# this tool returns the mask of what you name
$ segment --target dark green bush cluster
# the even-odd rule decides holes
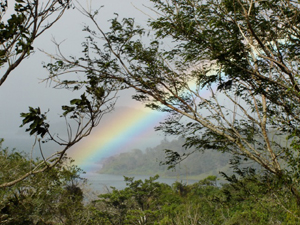
[[[249,224],[298,224],[300,216],[299,207],[296,200],[288,186],[285,179],[281,179],[269,173],[261,174],[250,168],[235,169],[235,174],[231,176],[223,175],[228,182],[221,185],[215,176],[210,176],[193,184],[188,184],[181,182],[175,182],[172,186],[157,182],[158,175],[145,180],[135,180],[129,177],[125,177],[127,188],[120,190],[114,188],[109,192],[98,196],[91,201],[84,197],[84,186],[85,180],[80,177],[81,170],[77,167],[70,164],[68,159],[64,159],[62,163],[42,173],[35,174],[12,186],[0,189],[0,224],[7,224],[11,225],[20,224],[102,224],[112,225],[151,224],[171,225],[186,224],[224,224],[228,225]],[[10,151],[0,146],[0,163],[1,169],[0,178],[1,182],[8,182],[23,174],[23,170],[41,161],[31,159],[24,154],[16,151]]]

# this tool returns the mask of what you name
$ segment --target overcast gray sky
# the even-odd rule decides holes
[[[77,55],[81,53],[81,43],[86,35],[82,30],[85,24],[91,24],[90,20],[75,9],[66,11],[63,17],[50,29],[37,39],[34,45],[35,51],[30,57],[22,62],[20,66],[13,71],[6,81],[0,88],[0,104],[1,108],[0,113],[0,136],[6,139],[4,146],[23,148],[19,150],[28,150],[34,139],[29,137],[28,133],[25,133],[23,128],[18,128],[21,123],[20,112],[28,112],[28,106],[41,107],[42,111],[46,111],[50,109],[50,116],[57,116],[63,104],[67,104],[72,97],[73,93],[63,90],[54,89],[45,83],[41,83],[41,80],[47,76],[46,70],[42,68],[42,62],[49,62],[50,60],[46,55],[38,50],[38,48],[42,49],[50,53],[55,53],[55,46],[51,41],[54,37],[57,42],[62,42],[62,49],[65,55]],[[142,5],[152,6],[150,2],[146,0],[79,0],[78,2],[85,7],[89,7],[96,9],[103,5],[105,6],[99,12],[97,19],[104,30],[109,28],[107,20],[114,17],[114,13],[118,13],[120,17],[134,17],[138,24],[145,25],[148,18],[141,10],[150,14],[153,12]],[[124,101],[119,101],[118,106],[132,105],[132,100],[127,96]],[[57,121],[53,118],[54,126]]]

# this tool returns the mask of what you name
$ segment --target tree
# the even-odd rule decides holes
[[[91,73],[87,75],[87,79],[83,78],[81,82],[74,81],[71,85],[63,81],[57,86],[74,91],[85,89],[85,93],[80,92],[79,97],[71,100],[69,105],[63,105],[61,115],[66,125],[66,133],[67,138],[63,139],[61,135],[51,132],[51,127],[47,119],[47,115],[50,111],[44,112],[38,107],[29,107],[29,112],[20,114],[23,119],[22,126],[29,125],[26,131],[35,136],[35,143],[33,147],[37,146],[40,150],[41,154],[43,160],[24,169],[22,173],[18,173],[17,177],[11,176],[6,179],[2,179],[2,174],[0,177],[0,188],[12,186],[29,177],[48,170],[57,166],[64,157],[68,149],[85,137],[89,135],[93,128],[97,126],[103,116],[114,108],[117,86],[108,82],[102,82]],[[33,49],[32,45],[34,41],[38,37],[60,19],[66,9],[71,7],[71,0],[42,1],[36,0],[29,0],[25,1],[16,1],[15,6],[15,11],[6,22],[2,21],[9,2],[5,1],[0,4],[1,9],[0,28],[1,36],[0,63],[6,70],[0,79],[0,85],[2,85],[14,68],[18,66],[24,58],[28,57],[32,53]],[[44,156],[42,144],[51,141],[55,143],[61,148],[57,152],[48,157]],[[51,69],[60,68],[68,65],[61,61],[51,65]]]
[[[48,170],[47,173],[41,173],[31,176],[11,187],[0,188],[0,193],[1,198],[0,207],[0,224],[51,224],[55,223],[72,224],[77,224],[77,214],[83,213],[83,193],[82,188],[86,180],[80,177],[82,172],[79,168],[71,164],[72,161],[64,157],[56,167]],[[40,163],[40,160],[34,160],[30,158],[23,152],[12,151],[7,148],[2,147],[3,140],[0,140],[0,156],[1,174],[0,178],[2,183],[21,176],[24,170],[28,170],[36,164]]]
[[[245,159],[255,161],[265,170],[279,178],[291,189],[300,204],[300,195],[297,188],[299,180],[299,91],[299,33],[300,5],[294,0],[285,1],[280,0],[262,1],[234,0],[209,0],[205,1],[187,0],[172,1],[152,0],[158,18],[149,20],[149,28],[144,29],[135,25],[134,19],[128,18],[119,21],[118,17],[111,20],[110,31],[103,31],[95,18],[98,12],[81,11],[90,18],[94,27],[87,26],[85,30],[90,34],[88,41],[84,43],[86,54],[88,46],[93,53],[76,59],[67,59],[62,55],[58,55],[55,59],[64,61],[68,66],[53,70],[49,64],[50,79],[71,72],[90,72],[103,81],[122,85],[123,89],[136,89],[136,94],[133,98],[144,103],[147,107],[160,111],[169,112],[169,117],[157,129],[171,135],[184,135],[186,139],[185,147],[195,146],[200,151],[212,149],[231,153],[238,160]],[[188,155],[168,151],[168,163],[178,163]],[[154,30],[154,37],[152,41],[143,40],[149,32],[148,30]],[[162,41],[171,42],[171,48],[163,48]],[[100,38],[106,40],[102,48],[96,41]],[[202,91],[209,91],[211,95],[204,95]]]
[[[98,199],[92,202],[93,220],[91,224],[177,224],[278,224],[282,223],[293,224],[299,223],[299,212],[295,203],[295,199],[291,197],[291,192],[285,187],[275,184],[276,180],[265,182],[271,177],[263,177],[256,174],[249,175],[249,171],[243,171],[242,179],[231,180],[231,182],[221,186],[217,184],[217,177],[210,176],[196,183],[190,185],[180,182],[176,182],[171,186],[155,182],[156,176],[144,181],[138,180],[134,181],[133,178],[125,177],[127,187],[122,190],[113,189],[110,193],[98,195]]]
[[[105,224],[152,224],[159,221],[170,213],[170,211],[180,204],[179,196],[173,193],[172,189],[169,185],[157,182],[159,176],[157,175],[144,181],[140,180],[134,180],[134,178],[124,177],[127,187],[121,191],[113,187],[111,192],[109,193],[99,195],[97,200],[94,201],[96,211],[100,212],[102,214],[98,213],[98,220]]]
[[[61,17],[67,9],[71,7],[71,0],[49,0],[45,1],[35,0],[27,0],[23,1],[19,0],[15,0],[14,11],[6,21],[4,18],[9,5],[7,0],[5,0],[0,3],[1,14],[0,12],[0,66],[5,68],[5,72],[2,72],[0,79],[0,86],[3,84],[13,70],[26,58],[33,52],[33,42],[43,33],[54,25]]]
[[[21,113],[21,116],[24,117],[22,126],[29,124],[29,127],[25,130],[36,137],[34,145],[37,145],[39,149],[43,160],[29,167],[16,177],[11,176],[5,182],[0,184],[0,188],[12,186],[28,177],[48,170],[58,165],[65,155],[68,150],[82,139],[90,134],[93,128],[97,126],[104,115],[114,109],[116,97],[116,86],[101,82],[91,75],[80,84],[76,84],[75,87],[67,87],[77,91],[82,87],[86,88],[86,93],[80,95],[80,98],[71,99],[70,105],[63,105],[62,108],[63,112],[60,117],[62,117],[66,123],[67,137],[63,138],[57,134],[51,132],[50,125],[47,120],[47,113],[49,112],[42,113],[40,108],[29,107],[29,113]],[[44,157],[42,144],[50,141],[56,143],[61,149],[48,157]]]

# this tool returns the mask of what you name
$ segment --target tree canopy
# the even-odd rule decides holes
[[[84,196],[82,188],[87,181],[81,177],[82,170],[71,164],[71,160],[65,157],[55,167],[48,170],[47,173],[40,173],[19,182],[15,185],[11,187],[0,188],[0,194],[1,198],[0,205],[0,224],[54,224],[74,224],[79,219],[75,214],[83,211],[83,198]],[[41,160],[31,158],[23,152],[8,149],[3,147],[3,139],[0,139],[0,165],[1,169],[0,176],[0,183],[8,182],[13,179],[18,179],[24,172],[29,170],[37,164],[41,163]]]
[[[50,73],[49,79],[60,77],[69,72],[82,72],[103,82],[119,84],[122,89],[136,89],[136,94],[132,97],[154,110],[169,112],[169,116],[157,129],[162,130],[169,135],[184,135],[186,139],[185,147],[195,146],[200,151],[212,149],[232,153],[238,161],[242,159],[253,160],[265,170],[284,180],[300,201],[300,195],[296,187],[299,180],[299,146],[299,77],[299,3],[293,0],[285,1],[280,0],[262,1],[234,0],[208,0],[204,1],[192,0],[173,1],[151,0],[154,4],[154,9],[158,18],[150,19],[146,28],[136,26],[133,18],[120,19],[117,17],[111,20],[110,30],[106,31],[102,29],[96,18],[98,12],[81,11],[94,23],[84,29],[90,34],[84,45],[84,53],[82,57],[67,59],[63,54],[55,56],[58,62],[63,61],[63,66],[55,67],[51,63],[46,66]],[[186,156],[168,150],[167,160],[170,164],[179,162]],[[171,43],[171,47],[166,48],[163,42]],[[105,40],[104,44],[98,41],[99,39]],[[65,79],[64,84],[70,84]],[[204,94],[204,90],[210,94]]]
[[[117,84],[110,84],[89,76],[80,83],[73,81],[75,87],[69,88],[74,91],[84,88],[86,93],[80,92],[77,98],[70,100],[70,104],[61,105],[62,111],[59,116],[62,118],[62,123],[66,123],[66,139],[54,132],[51,125],[48,120],[48,116],[49,110],[44,113],[40,107],[33,107],[29,106],[29,111],[20,114],[23,119],[21,127],[29,125],[25,130],[36,137],[32,148],[37,147],[40,151],[43,160],[24,169],[17,177],[11,176],[5,179],[0,178],[0,188],[12,186],[23,180],[57,166],[63,159],[68,149],[90,134],[93,128],[97,126],[103,116],[114,108],[117,86]],[[4,71],[0,78],[0,86],[2,85],[14,69],[27,57],[33,52],[33,42],[44,32],[52,27],[63,15],[66,10],[73,6],[72,0],[58,0],[52,1],[48,0],[42,1],[37,0],[15,1],[13,6],[7,0],[0,3],[1,12],[0,21],[1,42],[0,53],[0,65]],[[51,141],[59,146],[54,154],[50,155],[43,152],[43,143]],[[65,65],[61,60],[52,65],[51,69],[59,68]],[[5,15],[9,11],[8,7],[12,8],[14,5],[14,12],[10,15]],[[69,90],[68,84],[62,81],[61,86]]]
[[[54,25],[61,17],[67,9],[71,7],[71,0],[49,0],[45,1],[35,0],[28,0],[24,1],[18,0],[14,3],[14,12],[10,15],[6,15],[8,8],[12,2],[9,3],[8,0],[5,0],[0,2],[0,45],[1,43],[0,52],[0,66],[5,68],[2,73],[0,79],[0,86],[2,85],[13,70],[26,58],[33,52],[33,42],[43,33]]]
[[[3,169],[0,173],[0,194],[2,198],[0,205],[0,222],[8,224],[24,223],[33,224],[60,223],[67,224],[131,224],[135,223],[144,224],[159,222],[165,224],[199,223],[258,224],[298,223],[300,199],[299,186],[299,101],[300,94],[299,79],[299,2],[291,0],[272,0],[268,1],[244,0],[151,0],[158,17],[149,19],[148,27],[137,26],[133,18],[112,18],[110,30],[103,30],[96,18],[98,11],[92,12],[82,8],[81,12],[91,19],[92,24],[83,30],[89,35],[83,45],[82,57],[65,57],[58,46],[58,55],[52,55],[56,62],[43,65],[49,72],[49,80],[56,82],[56,86],[80,92],[79,97],[71,100],[69,105],[63,105],[61,116],[67,124],[67,139],[51,132],[52,127],[47,120],[47,112],[43,113],[40,108],[29,107],[29,112],[21,114],[26,131],[36,136],[36,143],[41,151],[42,160],[27,159],[23,154],[2,149],[0,140],[0,164]],[[97,126],[104,115],[112,110],[119,90],[135,89],[134,99],[142,102],[151,109],[169,113],[169,117],[156,128],[168,134],[185,138],[183,146],[187,149],[193,147],[199,151],[215,150],[231,154],[236,175],[230,176],[223,174],[230,183],[218,188],[216,177],[211,176],[193,185],[187,185],[177,182],[172,187],[155,182],[157,176],[144,181],[125,178],[128,187],[123,190],[112,189],[111,193],[100,195],[97,200],[84,205],[82,191],[76,184],[80,170],[75,167],[68,167],[64,164],[65,154],[72,146],[88,135]],[[7,22],[1,22],[6,11],[7,0],[0,4],[1,12],[0,30],[3,34],[1,44],[0,65],[8,69],[1,78],[0,86],[16,66],[32,52],[32,41],[55,22],[69,6],[69,1],[47,1],[45,14],[38,0],[16,1],[15,12]],[[194,152],[178,152],[166,149],[166,163],[172,167]],[[62,148],[47,159],[43,154],[42,143],[52,140]],[[258,175],[254,168],[238,168],[241,160],[250,160],[260,165],[262,171]],[[43,28],[43,23],[54,12],[58,13],[54,20]],[[71,73],[76,74],[76,78],[69,79]],[[78,80],[78,74],[83,74],[82,79]]]

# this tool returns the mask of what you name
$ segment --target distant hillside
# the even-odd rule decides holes
[[[227,171],[229,167],[229,154],[226,154],[215,151],[208,151],[204,153],[198,152],[193,153],[192,155],[182,162],[174,169],[168,170],[166,165],[160,165],[160,162],[164,161],[165,157],[164,149],[171,149],[181,153],[185,153],[193,151],[195,149],[186,149],[181,146],[184,144],[184,139],[170,141],[164,140],[157,146],[153,148],[147,148],[145,152],[138,149],[135,149],[129,152],[119,154],[119,155],[112,156],[102,161],[103,167],[99,172],[107,174],[130,175],[151,175],[158,174],[163,177],[185,176],[198,178],[201,177],[205,177],[209,175],[217,175],[221,171]]]

